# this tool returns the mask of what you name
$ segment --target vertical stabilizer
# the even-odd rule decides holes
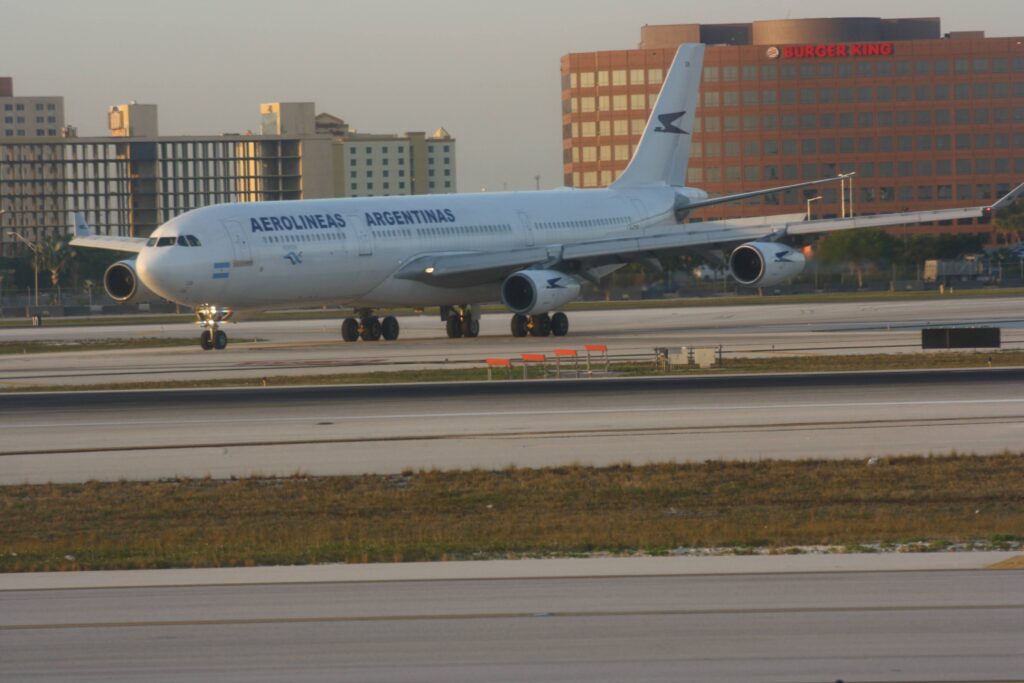
[[[683,44],[678,49],[640,141],[627,168],[611,187],[620,188],[659,184],[684,187],[690,151],[691,137],[698,100],[704,50],[703,44]]]

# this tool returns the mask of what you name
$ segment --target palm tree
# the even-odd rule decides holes
[[[76,253],[70,248],[68,238],[61,236],[49,236],[36,242],[35,256],[38,260],[39,268],[50,272],[51,286],[57,293],[56,303],[60,303],[60,296],[59,281],[61,272],[71,261]]]

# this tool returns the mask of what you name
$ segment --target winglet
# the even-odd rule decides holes
[[[1011,190],[997,201],[989,207],[993,210],[997,210],[1011,203],[1024,192],[1024,182]]]
[[[75,237],[79,237],[83,238],[92,236],[91,230],[86,222],[84,213],[80,212],[74,212],[75,228]]]

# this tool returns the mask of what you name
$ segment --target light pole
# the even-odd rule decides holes
[[[806,220],[809,221],[811,220],[811,203],[822,199],[821,194],[816,196],[808,199],[807,202],[807,215]]]
[[[38,285],[39,269],[38,246],[37,244],[29,240],[20,234],[14,231],[9,231],[8,235],[17,238],[29,247],[33,254],[34,282],[34,306],[39,307],[39,289]]]

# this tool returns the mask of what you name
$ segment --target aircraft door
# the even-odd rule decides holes
[[[231,219],[225,219],[221,221],[233,250],[234,259],[232,265],[234,267],[243,267],[252,266],[254,262],[250,240],[247,228],[240,219],[233,218]]]
[[[345,215],[346,225],[351,227],[355,234],[359,256],[368,256],[373,254],[373,235],[360,216],[353,214]]]
[[[532,219],[525,212],[519,211],[518,216],[521,223],[527,246],[534,246],[535,242]]]

